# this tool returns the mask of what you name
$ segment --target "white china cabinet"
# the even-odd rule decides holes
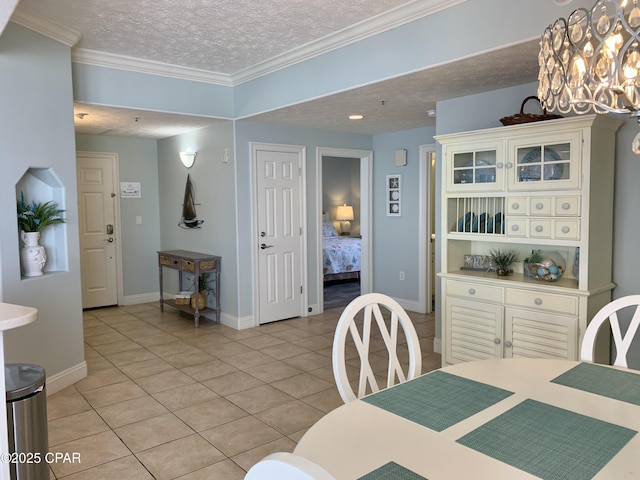
[[[615,149],[615,134],[621,122],[606,116],[590,115],[495,128],[435,137],[442,146],[442,180],[443,190],[441,224],[442,333],[443,365],[480,359],[508,357],[536,357],[577,359],[581,337],[590,318],[612,297],[612,226]],[[534,251],[562,256],[566,265],[558,281],[545,281],[529,275],[521,262],[516,264],[512,275],[500,278],[490,267],[487,257],[495,249],[517,249],[522,260]],[[599,349],[599,359],[606,359],[609,346],[603,343]]]

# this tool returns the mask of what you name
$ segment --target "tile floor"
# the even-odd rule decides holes
[[[129,479],[240,480],[254,463],[273,451],[292,451],[306,430],[325,414],[342,403],[334,383],[330,356],[334,329],[342,308],[327,310],[321,315],[288,320],[240,331],[205,320],[196,330],[192,319],[167,306],[162,314],[157,303],[88,311],[84,313],[85,352],[89,373],[87,378],[47,398],[50,452],[80,454],[81,463],[55,463],[51,465],[51,478],[70,480]],[[409,313],[420,337],[423,356],[423,372],[440,367],[440,355],[433,353],[434,316]]]

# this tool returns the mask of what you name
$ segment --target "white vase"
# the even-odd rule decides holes
[[[39,276],[43,274],[43,269],[46,263],[46,255],[45,248],[39,245],[38,242],[40,238],[40,232],[26,232],[22,231],[21,236],[24,246],[20,251],[23,270],[26,277]]]

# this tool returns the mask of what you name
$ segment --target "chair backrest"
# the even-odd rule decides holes
[[[587,327],[583,339],[581,350],[581,361],[594,362],[594,352],[595,342],[598,331],[607,320],[609,320],[616,350],[616,357],[614,363],[617,366],[628,367],[626,357],[637,330],[640,324],[640,295],[630,295],[614,300],[600,309],[593,318]],[[618,316],[618,312],[626,307],[636,307],[627,330],[623,337]]]
[[[301,456],[286,452],[277,452],[269,455],[254,465],[246,474],[245,480],[335,480],[335,478],[320,466]]]
[[[412,322],[406,312],[394,299],[380,293],[370,293],[355,298],[344,310],[337,324],[333,345],[332,359],[334,376],[340,395],[345,403],[352,401],[367,394],[367,386],[372,393],[380,390],[370,362],[370,351],[373,320],[377,325],[388,354],[388,363],[386,375],[386,388],[421,375],[422,360],[418,336]],[[355,393],[350,383],[347,371],[347,337],[350,332],[360,363],[360,369],[358,383],[358,394]],[[397,347],[398,341],[398,326],[402,327],[407,343],[409,362],[406,374],[398,357]],[[390,314],[390,320],[385,320],[381,307],[382,305]],[[360,323],[362,332],[357,328]],[[363,315],[358,315],[362,311]]]

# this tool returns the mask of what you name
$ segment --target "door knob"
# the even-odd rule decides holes
[[[264,250],[264,249],[271,248],[274,246],[272,245],[267,245],[264,243],[263,242],[260,246],[260,248]]]
[[[110,243],[114,242],[114,238],[112,237],[110,237],[106,239],[103,241]]]

